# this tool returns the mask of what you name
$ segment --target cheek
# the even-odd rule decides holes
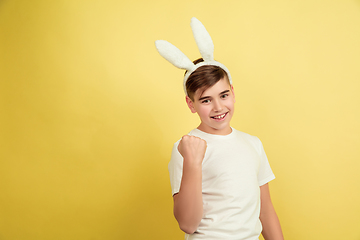
[[[207,107],[202,106],[202,107],[198,109],[198,111],[199,115],[204,116],[205,116],[209,115],[210,111],[210,109],[211,108]]]
[[[235,109],[234,108],[235,99],[232,99],[228,101],[226,105],[227,107],[227,108],[231,109]]]

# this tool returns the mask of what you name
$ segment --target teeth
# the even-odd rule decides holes
[[[226,113],[223,114],[218,116],[213,117],[216,119],[220,119],[224,117],[225,117]]]

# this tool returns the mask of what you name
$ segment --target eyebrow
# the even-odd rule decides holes
[[[199,101],[211,98],[210,96],[206,96],[199,98],[198,101]],[[222,91],[219,95],[222,95],[226,93],[230,92],[230,90],[226,90]]]

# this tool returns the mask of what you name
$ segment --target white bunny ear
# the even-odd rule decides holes
[[[175,66],[181,69],[185,69],[186,70],[191,71],[195,66],[191,60],[183,53],[176,47],[170,43],[164,40],[156,40],[155,43],[157,49],[161,56],[165,57],[164,58]]]
[[[214,47],[213,42],[209,34],[204,26],[199,20],[194,17],[191,20],[191,26],[195,40],[201,55],[205,61],[213,61],[214,59],[213,53],[214,51]]]

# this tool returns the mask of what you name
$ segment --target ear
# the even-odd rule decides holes
[[[187,96],[186,97],[186,102],[188,106],[192,113],[196,113],[196,110],[195,110],[193,101]]]
[[[233,99],[234,103],[236,102],[235,98],[235,94],[233,85],[231,85],[231,90],[233,95]]]

